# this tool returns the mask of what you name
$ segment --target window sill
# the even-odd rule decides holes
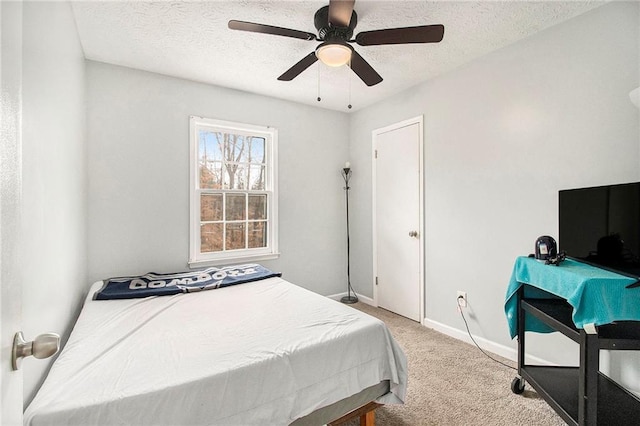
[[[251,255],[243,256],[239,256],[215,259],[210,259],[190,260],[188,264],[190,268],[195,268],[205,266],[213,266],[228,265],[244,263],[249,263],[266,260],[271,260],[279,258],[280,253],[272,253],[270,254]]]

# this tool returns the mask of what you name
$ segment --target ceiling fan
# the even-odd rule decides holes
[[[228,24],[229,29],[276,35],[321,42],[316,49],[294,65],[277,78],[282,81],[291,81],[319,59],[324,63],[330,66],[340,66],[349,63],[352,70],[368,87],[380,83],[383,79],[348,43],[354,43],[363,46],[421,43],[436,43],[442,41],[444,34],[444,26],[439,24],[377,30],[360,32],[356,35],[355,39],[351,39],[357,23],[357,15],[354,9],[355,0],[330,0],[329,5],[321,8],[314,15],[314,25],[318,31],[318,35],[308,32],[262,24],[234,20],[230,20]]]

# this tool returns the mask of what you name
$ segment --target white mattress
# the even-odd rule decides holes
[[[35,398],[25,411],[25,425],[163,425],[208,424],[231,425],[286,425],[294,420],[385,380],[391,380],[391,391],[378,401],[384,403],[403,403],[406,391],[407,367],[405,355],[382,322],[350,307],[303,289],[280,278],[271,279],[198,293],[124,300],[95,301],[90,298],[103,282],[95,283],[67,343]]]

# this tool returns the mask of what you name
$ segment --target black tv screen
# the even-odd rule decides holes
[[[640,182],[632,183],[565,190],[559,191],[559,250],[564,251],[568,257],[640,279]]]

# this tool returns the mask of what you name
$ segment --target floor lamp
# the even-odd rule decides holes
[[[341,298],[341,303],[352,304],[358,302],[358,299],[354,291],[352,296],[351,293],[353,290],[351,286],[350,279],[350,243],[349,220],[349,182],[351,175],[350,163],[346,162],[344,167],[341,172],[343,178],[345,183],[346,211],[346,220],[347,242],[347,273],[348,291],[348,295]]]

